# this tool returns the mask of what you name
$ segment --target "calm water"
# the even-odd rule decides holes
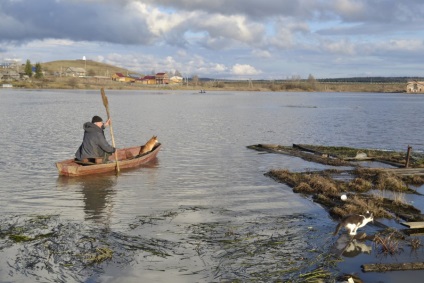
[[[149,166],[124,172],[118,178],[112,175],[86,178],[59,178],[54,163],[60,160],[72,158],[82,139],[82,125],[94,115],[106,116],[99,91],[36,91],[0,89],[0,126],[2,154],[0,160],[0,203],[2,216],[21,214],[58,214],[61,218],[93,225],[106,225],[112,229],[120,230],[140,215],[146,215],[183,206],[201,206],[228,209],[246,216],[272,216],[311,213],[322,219],[327,233],[335,226],[324,211],[313,203],[293,193],[285,186],[262,175],[272,168],[285,168],[295,171],[324,168],[322,166],[286,156],[263,154],[247,149],[247,145],[265,143],[289,145],[299,143],[348,146],[406,151],[408,144],[416,151],[424,151],[423,115],[424,97],[400,94],[320,93],[298,93],[210,92],[201,95],[193,91],[180,92],[166,91],[146,92],[106,91],[109,100],[116,144],[120,147],[144,144],[152,135],[157,135],[163,147],[156,161]],[[125,277],[141,280],[147,275],[133,267],[123,272]],[[161,275],[155,275],[155,280],[160,283]],[[187,276],[182,282],[192,282]],[[192,219],[193,223],[206,219]]]

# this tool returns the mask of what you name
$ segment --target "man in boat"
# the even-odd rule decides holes
[[[84,131],[83,141],[81,145],[75,154],[76,160],[86,162],[92,162],[99,158],[103,158],[103,163],[106,163],[110,155],[115,152],[116,149],[110,145],[107,141],[105,137],[104,132],[105,127],[110,126],[110,119],[108,119],[105,124],[100,116],[93,116],[92,121],[84,123],[83,127]]]

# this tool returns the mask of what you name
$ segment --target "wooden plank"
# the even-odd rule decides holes
[[[401,163],[394,162],[387,160],[382,159],[374,158],[374,161],[386,164],[400,168],[404,168],[405,166],[405,164],[401,164]],[[395,171],[397,169],[396,167]]]
[[[293,144],[292,147],[300,150],[316,154],[317,155],[322,155],[320,156],[326,155],[330,156],[329,154],[325,154],[316,150],[312,149],[309,148],[302,145],[297,144]]]
[[[401,224],[408,227],[412,229],[423,228],[424,228],[424,222],[402,222]]]
[[[367,264],[363,264],[361,267],[364,272],[382,272],[391,271],[412,270],[420,270],[424,269],[424,262],[414,262],[410,263],[387,263]]]

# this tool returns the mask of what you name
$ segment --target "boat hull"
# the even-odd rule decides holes
[[[110,162],[105,164],[101,164],[85,165],[76,163],[74,159],[70,159],[55,163],[59,174],[59,175],[66,176],[82,176],[87,175],[98,174],[115,171],[116,170],[115,153],[108,158]],[[134,168],[142,165],[151,161],[155,159],[161,147],[161,144],[157,144],[151,151],[139,156],[137,155],[140,151],[141,147],[139,146],[121,149],[118,149],[117,152],[119,164],[120,169]]]

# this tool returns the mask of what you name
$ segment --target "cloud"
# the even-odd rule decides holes
[[[203,0],[199,0],[195,1],[191,0],[144,0],[144,2],[154,5],[158,5],[171,8],[180,11],[204,11],[212,14],[214,13],[224,15],[244,15],[256,19],[267,18],[277,16],[291,17],[300,15],[305,16],[312,16],[311,8],[316,6],[316,0],[300,0],[296,1],[288,0],[269,0],[260,2],[256,0],[234,0],[230,1],[226,0],[217,0],[213,1]]]
[[[265,1],[249,0],[120,0],[1,0],[0,5],[0,61],[6,58],[29,58],[34,62],[87,57],[96,58],[128,68],[141,70],[164,69],[180,69],[186,73],[210,76],[246,75],[260,77],[276,77],[282,74],[302,73],[306,76],[313,71],[316,78],[334,71],[326,62],[355,62],[356,66],[369,66],[360,68],[373,69],[383,74],[389,71],[371,63],[389,60],[402,64],[402,60],[409,60],[408,68],[397,68],[414,73],[420,72],[422,64],[414,58],[423,50],[424,3],[419,0],[400,1],[394,0],[336,0],[332,1],[316,0],[269,0]],[[345,64],[346,72],[352,72],[351,65]]]
[[[231,72],[234,75],[240,76],[257,75],[261,73],[260,71],[256,70],[253,66],[245,64],[236,64],[232,67]]]
[[[322,50],[329,52],[332,54],[342,55],[351,56],[356,54],[357,52],[357,46],[348,40],[346,39],[341,39],[343,40],[335,41],[330,41],[322,42],[321,44]]]
[[[367,6],[365,5],[365,1],[357,0],[351,1],[353,0],[337,0],[335,1],[334,2],[334,10],[335,12],[343,17],[346,17],[350,19],[354,19],[358,17],[358,15],[363,15],[367,10],[366,11]]]
[[[268,36],[267,43],[273,47],[284,49],[289,49],[294,47],[301,41],[297,41],[298,37],[304,34],[309,34],[310,32],[309,28],[307,24],[303,22],[298,22],[294,23],[286,20],[281,20],[277,22],[275,27],[274,32],[271,36]]]
[[[272,53],[270,51],[266,50],[261,50],[263,49],[259,50],[256,49],[252,51],[252,55],[258,58],[268,58],[266,59],[272,58]]]
[[[421,39],[415,39],[411,40],[392,40],[386,44],[385,45],[385,49],[393,51],[404,51],[406,50],[414,52],[421,52],[421,54],[424,50],[424,41]]]
[[[32,40],[39,40],[52,38],[57,39],[68,39],[76,41],[100,41],[116,43],[137,44],[146,44],[150,43],[155,39],[155,35],[149,31],[145,16],[149,11],[139,3],[133,2],[129,2],[125,5],[121,5],[117,2],[103,3],[95,1],[59,1],[49,0],[27,1],[29,0],[15,1],[8,0],[0,2],[0,41],[24,42]]]
[[[258,24],[247,21],[245,17],[236,15],[227,17],[219,15],[215,15],[197,23],[199,28],[207,31],[208,35],[213,38],[219,37],[228,38],[238,41],[246,43],[254,43],[261,40],[264,32],[264,27],[262,24]]]

